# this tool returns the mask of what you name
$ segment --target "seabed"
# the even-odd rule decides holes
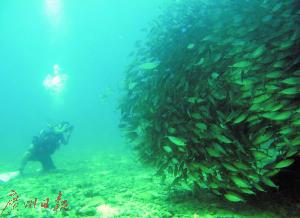
[[[14,196],[9,196],[11,190],[16,191],[18,195],[17,206],[13,209],[13,201],[3,212],[2,217],[23,217],[30,218],[39,217],[43,218],[60,217],[99,217],[103,218],[116,217],[131,217],[196,218],[240,218],[244,217],[251,218],[292,218],[300,217],[300,204],[296,205],[283,196],[269,197],[258,197],[243,204],[231,203],[215,196],[204,190],[196,197],[189,188],[183,185],[179,185],[174,188],[170,189],[167,182],[162,182],[161,178],[155,175],[155,169],[151,167],[146,167],[137,160],[136,155],[129,152],[125,153],[105,152],[106,153],[82,154],[78,157],[66,157],[66,154],[54,155],[54,160],[59,168],[56,172],[46,173],[37,172],[39,164],[30,164],[25,175],[0,186],[0,207],[1,211]],[[53,211],[60,191],[61,197],[57,211]],[[26,208],[25,203],[33,201],[37,198],[36,205],[30,208],[28,203]],[[41,207],[41,203],[45,202],[49,198],[48,208]],[[64,207],[69,208],[65,212]],[[61,203],[66,200],[65,204]]]

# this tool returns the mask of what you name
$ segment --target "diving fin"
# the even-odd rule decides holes
[[[17,178],[15,177],[19,176],[20,172],[19,171],[15,171],[13,172],[9,172],[0,174],[0,184],[3,183],[10,181],[12,179]]]

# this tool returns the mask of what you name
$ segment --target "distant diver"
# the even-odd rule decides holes
[[[42,129],[39,136],[33,136],[32,143],[28,149],[25,153],[21,162],[21,165],[19,169],[20,174],[23,174],[24,169],[29,161],[39,161],[42,165],[44,172],[50,171],[56,169],[51,156],[60,146],[62,144],[66,145],[69,141],[69,140],[74,128],[70,123],[66,122],[61,122],[59,124]]]

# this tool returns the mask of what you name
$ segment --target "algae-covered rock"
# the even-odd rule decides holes
[[[95,207],[87,206],[85,206],[83,207],[78,210],[77,210],[76,214],[79,216],[92,216],[96,215],[96,211]]]

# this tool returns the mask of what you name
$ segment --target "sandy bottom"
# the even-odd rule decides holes
[[[55,159],[56,165],[60,168],[56,172],[46,173],[37,172],[39,164],[33,164],[28,167],[25,175],[0,186],[0,217],[24,217],[28,218],[39,217],[43,218],[60,217],[101,217],[105,218],[114,217],[147,217],[214,218],[262,217],[269,218],[300,217],[299,206],[283,198],[279,199],[267,200],[260,198],[253,199],[245,204],[234,204],[214,196],[205,191],[198,196],[194,196],[188,187],[180,186],[170,189],[168,184],[162,182],[160,178],[156,176],[154,169],[141,165],[132,154],[117,154],[108,153],[104,154],[82,155],[80,157],[66,160]],[[47,205],[47,198],[49,198],[48,209]]]

